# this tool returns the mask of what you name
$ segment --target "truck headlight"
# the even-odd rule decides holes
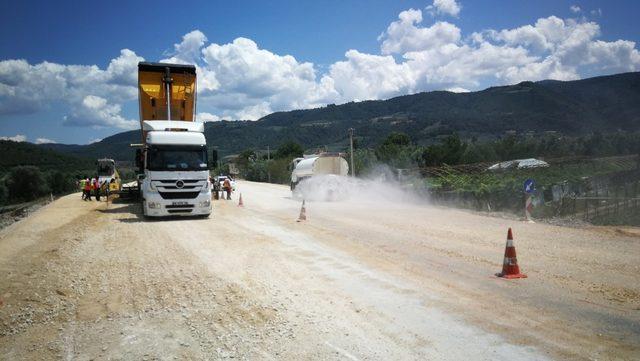
[[[159,203],[155,202],[147,202],[147,204],[148,208],[153,209],[159,208],[161,207]]]
[[[200,207],[210,207],[211,203],[210,200],[206,200],[204,201],[203,201],[199,203]]]
[[[210,182],[207,180],[201,190],[201,193],[205,193],[208,192],[208,191],[210,187]]]

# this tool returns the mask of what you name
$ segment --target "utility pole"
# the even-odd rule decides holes
[[[353,136],[354,130],[353,128],[349,128],[350,146],[350,153],[351,169],[351,173],[352,177],[355,177],[355,167],[354,162],[353,143]]]
[[[268,182],[271,183],[270,171],[269,167],[270,163],[270,147],[268,144],[267,149],[267,153],[268,159],[267,166],[268,178]]]

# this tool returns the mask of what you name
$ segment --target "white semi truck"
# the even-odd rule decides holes
[[[212,211],[211,200],[211,185],[209,177],[208,155],[203,123],[196,123],[194,119],[195,109],[196,75],[194,66],[186,65],[141,62],[138,66],[142,143],[137,152],[137,163],[140,169],[138,185],[143,206],[143,215],[152,217],[177,215],[194,216],[209,216]]]
[[[311,177],[321,175],[326,175],[347,176],[349,171],[349,166],[346,160],[338,153],[319,153],[321,154],[306,155],[302,158],[297,158],[292,161],[291,185],[291,190],[294,191],[298,184],[302,181]]]

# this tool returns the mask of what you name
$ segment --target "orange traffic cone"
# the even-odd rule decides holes
[[[298,222],[305,221],[307,220],[306,215],[305,200],[303,200],[300,212],[299,217],[297,221]]]
[[[238,207],[242,207],[244,206],[242,196],[242,195],[240,192],[239,199]]]
[[[508,232],[506,245],[502,272],[495,275],[507,279],[524,278],[528,277],[524,274],[521,274],[519,267],[517,262],[516,251],[513,241],[512,231],[509,227]]]

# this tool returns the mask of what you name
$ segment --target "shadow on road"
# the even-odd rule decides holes
[[[155,222],[166,221],[189,220],[205,220],[209,217],[195,216],[174,216],[157,218],[149,217],[144,217],[141,204],[137,202],[132,203],[119,201],[118,204],[110,204],[108,208],[102,208],[97,210],[100,212],[106,214],[127,214],[131,217],[117,219],[119,222],[126,223]]]
[[[132,202],[119,201],[102,206],[98,211],[105,214],[126,214],[131,215],[131,217],[125,218],[120,218],[116,220],[126,223],[134,223],[147,221],[142,214],[141,204],[137,202],[131,203]]]

